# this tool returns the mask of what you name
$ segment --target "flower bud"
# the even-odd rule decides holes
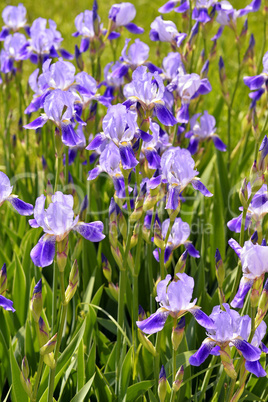
[[[42,318],[41,315],[38,322],[39,330],[37,335],[38,335],[39,344],[40,348],[44,345],[49,341],[49,330],[46,324]]]
[[[69,303],[76,291],[78,285],[79,277],[79,271],[78,267],[77,260],[75,260],[71,269],[69,277],[69,283],[66,289],[65,294],[65,299],[66,303]]]
[[[77,66],[80,71],[83,71],[84,69],[84,63],[82,58],[82,54],[79,49],[77,45],[75,45],[75,58]]]
[[[52,352],[53,352],[54,349],[56,345],[57,339],[57,332],[47,343],[40,348],[40,354],[42,355],[46,355]]]
[[[183,273],[185,270],[186,262],[188,253],[188,249],[187,251],[186,249],[180,257],[175,267],[175,269],[174,274],[181,273]]]
[[[20,376],[20,380],[24,390],[29,397],[33,396],[32,395],[32,387],[31,383],[29,379],[24,377],[23,373],[21,371]]]
[[[268,279],[267,279],[264,286],[259,302],[258,309],[255,321],[255,327],[256,329],[264,318],[267,312],[268,308]]]
[[[138,314],[138,320],[141,321],[145,319],[146,317],[146,315],[144,310],[141,305],[139,305]]]
[[[23,376],[27,379],[29,376],[30,371],[29,370],[29,366],[28,361],[26,356],[25,355],[22,361],[22,364],[21,368]]]
[[[248,183],[246,178],[245,178],[242,183],[241,190],[240,188],[239,195],[240,201],[243,208],[247,209],[248,207],[248,191],[247,187]]]
[[[56,157],[60,158],[63,152],[63,143],[61,137],[61,133],[58,127],[56,127],[55,130],[55,145]],[[64,108],[62,114],[64,114],[66,110]]]
[[[158,201],[157,195],[152,195],[150,190],[150,194],[145,198],[143,206],[143,211],[146,212],[155,206],[155,205]]]
[[[115,203],[114,198],[111,198],[111,200],[109,208],[109,241],[112,247],[113,246],[115,249],[117,246],[118,233],[117,224],[117,215],[120,211],[120,210],[119,206]]]
[[[120,211],[117,216],[118,228],[119,226],[120,233],[121,233],[124,240],[125,242],[127,238],[127,223],[125,218],[121,210]]]
[[[6,263],[4,263],[0,271],[0,295],[4,295],[7,289],[7,280],[6,267]]]
[[[30,309],[31,311],[35,322],[38,322],[42,311],[43,306],[42,289],[42,279],[40,279],[34,288],[33,295],[30,304]]]
[[[119,289],[118,285],[116,285],[113,283],[109,283],[108,287],[111,295],[114,299],[114,300],[118,302],[119,294]]]
[[[154,346],[150,340],[146,337],[142,331],[138,329],[138,338],[140,342],[144,347],[147,350],[155,357],[157,356],[157,352]]]
[[[164,402],[165,400],[166,395],[167,391],[167,383],[165,370],[163,365],[162,365],[159,376],[158,389],[158,394],[160,401],[160,402]]]
[[[174,350],[177,351],[178,348],[183,338],[185,325],[185,317],[183,316],[178,323],[176,327],[174,326],[172,330],[171,341],[172,341],[172,345]]]
[[[258,242],[258,231],[255,231],[251,237],[251,241],[254,245],[255,244]]]
[[[102,262],[102,266],[103,274],[109,283],[110,281],[111,283],[112,271],[111,266],[108,260],[104,254],[102,252],[101,256]]]
[[[57,248],[57,263],[59,270],[59,272],[64,272],[67,263],[68,247],[68,235],[65,239],[58,243]]]
[[[157,221],[156,221],[154,225],[154,242],[156,246],[162,250],[165,248],[165,243],[163,238],[162,235],[161,229]]]
[[[139,227],[140,223],[136,223],[134,227],[133,234],[131,237],[130,249],[136,246],[138,241],[139,231]]]
[[[254,280],[250,297],[252,307],[257,307],[260,297],[262,289],[264,277],[264,274]]]
[[[184,369],[183,365],[182,365],[177,372],[175,376],[175,381],[173,383],[172,388],[175,394],[176,393],[179,391],[179,390],[181,386],[183,379],[184,373]]]
[[[229,344],[228,346],[227,344],[224,348],[219,351],[221,358],[222,363],[225,371],[229,377],[235,380],[237,378],[237,374],[234,367],[233,362],[231,358],[231,353]]]
[[[218,249],[216,249],[215,259],[216,267],[216,275],[218,282],[219,287],[222,288],[225,277],[225,270],[224,268],[222,259],[220,253]]]
[[[52,352],[48,354],[45,354],[44,357],[44,363],[49,367],[52,369],[54,369],[56,367],[56,363],[54,357],[54,353]]]

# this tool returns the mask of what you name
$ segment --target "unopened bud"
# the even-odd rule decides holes
[[[47,343],[40,348],[40,354],[42,355],[46,355],[52,352],[53,352],[54,349],[56,345],[57,337],[57,332]]]
[[[56,127],[55,130],[55,146],[56,156],[57,158],[61,157],[61,156],[63,152],[63,144],[61,136],[61,133],[58,127]]]
[[[165,370],[163,365],[162,365],[159,376],[158,389],[158,394],[160,401],[160,402],[164,402],[165,400],[166,395],[167,391],[167,383]]]
[[[139,233],[139,229],[140,223],[136,223],[134,227],[133,234],[131,237],[130,249],[131,249],[135,246],[137,245],[138,241]]]
[[[56,363],[54,357],[54,353],[52,352],[48,354],[45,354],[44,357],[44,363],[49,367],[52,369],[54,369],[56,367]]]
[[[83,71],[84,67],[83,59],[82,58],[82,54],[79,49],[77,45],[75,45],[75,58],[77,66],[80,71]]]
[[[143,321],[146,317],[145,311],[144,310],[141,305],[139,305],[138,314],[138,319],[139,321]]]
[[[225,270],[224,268],[222,259],[220,253],[218,249],[216,249],[215,259],[216,267],[216,274],[218,282],[219,287],[222,288],[225,277]]]
[[[109,283],[109,286],[108,284],[109,291],[111,295],[114,299],[114,300],[118,302],[119,293],[119,289],[118,285],[116,285],[113,283]]]
[[[268,279],[267,279],[263,288],[263,290],[260,298],[259,301],[258,309],[255,321],[255,328],[257,328],[264,318],[267,312],[268,308]]]
[[[264,276],[264,274],[254,280],[250,297],[252,307],[257,307],[259,302],[260,296],[262,291]]]
[[[172,388],[174,392],[174,393],[178,392],[181,386],[183,380],[184,374],[184,369],[183,365],[182,365],[177,372],[175,377],[175,381],[173,383]]]
[[[242,206],[247,209],[248,207],[248,191],[247,187],[248,183],[246,177],[243,181],[239,194],[240,201]]]
[[[147,350],[155,357],[157,356],[157,352],[154,346],[150,340],[146,337],[142,331],[138,329],[138,338],[140,342],[144,347]]]
[[[154,242],[156,246],[162,250],[165,248],[165,242],[162,236],[162,232],[160,227],[157,221],[156,221],[154,225]]]
[[[117,227],[117,216],[120,212],[120,209],[116,202],[115,204],[114,198],[111,198],[111,200],[109,208],[109,240],[111,245],[115,248],[117,247],[118,230]]]
[[[173,327],[172,332],[171,338],[172,344],[174,350],[177,351],[178,348],[183,338],[185,325],[185,317],[183,316],[178,323],[176,327]]]
[[[234,380],[237,378],[237,374],[234,367],[233,362],[231,358],[231,353],[229,344],[222,349],[219,351],[224,369],[228,376]]]
[[[79,271],[78,267],[77,260],[75,260],[71,269],[69,277],[69,283],[66,289],[65,294],[65,300],[68,304],[73,297],[76,291],[78,285],[79,277]]]
[[[64,272],[67,263],[68,247],[68,235],[65,239],[60,242],[58,242],[57,249],[57,263],[59,270],[59,272]]]
[[[26,380],[29,376],[29,374],[30,374],[28,361],[26,356],[25,356],[22,361],[22,365],[21,367],[22,373],[25,379],[26,377]]]
[[[7,289],[7,277],[6,268],[6,264],[4,263],[0,271],[0,295],[4,295]]]
[[[30,309],[31,311],[35,322],[38,322],[41,314],[42,312],[43,305],[42,290],[42,280],[40,279],[34,288],[33,295],[30,304]]]
[[[101,256],[102,262],[102,266],[103,274],[109,283],[110,281],[111,283],[112,271],[111,266],[108,260],[104,254],[102,252]]]
[[[33,396],[32,395],[32,386],[30,381],[29,378],[25,378],[22,372],[20,374],[20,380],[24,390],[29,397]]]
[[[255,231],[251,237],[251,241],[254,245],[255,244],[258,242],[258,231]]]
[[[49,340],[49,330],[46,324],[42,318],[43,317],[40,317],[38,322],[39,330],[37,335],[38,335],[39,344],[40,348],[46,344]]]

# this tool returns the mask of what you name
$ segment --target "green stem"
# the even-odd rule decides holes
[[[58,267],[56,261],[54,261],[53,268],[53,289],[52,308],[52,324],[51,322],[52,333],[56,332],[55,331],[56,319],[57,299],[57,287],[58,281],[57,283],[58,275]]]
[[[201,393],[199,397],[199,401],[202,401],[205,395],[206,390],[212,373],[213,367],[215,364],[217,357],[215,356],[213,356],[210,363],[205,375],[202,385],[201,389]]]
[[[157,353],[154,360],[154,368],[155,386],[155,395],[157,395],[158,386],[159,374],[160,357],[161,339],[162,331],[161,331],[157,333],[156,338],[156,351]]]
[[[35,402],[37,397],[38,388],[42,372],[43,367],[44,357],[43,355],[40,355],[39,366],[38,364],[38,369],[35,381],[33,392],[31,399],[32,402]]]
[[[55,364],[54,368],[50,369],[49,382],[48,394],[48,398],[47,401],[49,402],[53,402],[54,384],[55,379],[57,362],[61,343],[63,333],[64,325],[66,320],[68,304],[66,302],[65,297],[64,276],[64,272],[60,272],[60,284],[61,288],[62,308],[59,330],[57,335],[57,339],[56,346],[54,354]]]
[[[173,382],[175,381],[176,371],[176,357],[177,351],[173,348],[172,356],[173,368]]]
[[[225,376],[225,371],[223,368],[219,379],[217,383],[217,385],[215,389],[213,397],[211,402],[218,402],[219,400],[220,393],[224,382]]]
[[[148,246],[148,257],[147,255],[148,261],[148,272],[150,291],[150,311],[152,314],[153,310],[153,296],[152,296],[154,284],[153,275],[152,256],[152,243],[151,240]],[[154,209],[152,215],[152,217],[150,229],[150,234],[149,239],[151,239],[153,235],[153,230],[155,218],[156,210],[156,206],[155,204]]]
[[[68,183],[68,179],[69,167],[69,158],[68,147],[66,147],[65,158],[65,187]]]
[[[56,159],[55,168],[56,174],[55,178],[54,193],[58,190],[57,189],[59,181],[60,169],[60,165],[61,159],[57,154],[55,158]]]

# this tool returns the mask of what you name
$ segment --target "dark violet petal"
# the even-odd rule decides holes
[[[101,232],[103,232],[103,223],[100,221],[96,221],[90,223],[78,222],[73,229],[83,236],[86,239],[92,242],[98,242],[104,239],[105,235]]]
[[[53,261],[55,253],[55,249],[56,237],[57,236],[43,235],[39,240],[37,244],[31,251],[30,255],[32,260],[35,265],[41,267],[45,267],[51,265]]]
[[[138,129],[137,132],[142,140],[145,142],[150,142],[153,138],[153,136],[146,132],[140,129]]]
[[[41,116],[39,117],[33,121],[23,127],[26,129],[36,129],[41,127],[46,123],[47,119],[46,119]]]
[[[177,3],[177,1],[173,1],[171,0],[166,3],[161,7],[158,10],[159,13],[167,13],[173,10]]]
[[[38,228],[39,226],[39,225],[35,219],[30,219],[28,222],[32,228]]]
[[[236,348],[240,351],[246,360],[251,361],[255,361],[259,359],[261,354],[261,353],[260,349],[250,344],[246,341],[242,339],[234,339],[231,341]]]
[[[28,216],[33,214],[33,205],[30,204],[23,201],[16,197],[11,196],[6,200],[8,200],[19,214],[24,216]]]
[[[164,263],[166,264],[170,258],[171,254],[172,255],[173,248],[172,244],[171,246],[167,246],[165,249],[164,254]]]
[[[213,41],[217,41],[221,36],[223,32],[224,28],[224,26],[220,26],[217,32],[211,39]]]
[[[120,33],[113,31],[109,34],[108,39],[110,40],[114,40],[118,38],[119,36],[120,38]]]
[[[192,184],[193,188],[201,192],[204,196],[209,197],[213,196],[213,195],[205,186],[200,180],[192,180]]]
[[[102,145],[105,140],[105,137],[101,134],[97,134],[93,140],[91,142],[86,148],[88,150],[96,150],[98,147]]]
[[[157,103],[156,105],[155,103],[155,109],[156,115],[160,122],[165,125],[168,126],[174,126],[177,122],[177,121],[171,112],[163,105]]]
[[[92,170],[88,172],[89,174],[87,181],[88,180],[94,180],[101,172],[102,171],[100,167],[98,166],[92,169]]]
[[[8,28],[3,27],[0,33],[0,41],[2,41],[9,35],[9,31]]]
[[[160,260],[161,249],[156,248],[153,252],[154,257],[158,263]]]
[[[68,146],[72,147],[80,144],[81,143],[81,139],[76,133],[74,129],[72,124],[67,124],[69,125],[64,124],[63,123],[61,127],[62,129],[62,142],[67,146]]]
[[[149,34],[150,39],[153,41],[159,41],[159,35],[157,31],[153,29],[152,28]]]
[[[213,135],[212,139],[213,139],[214,144],[217,149],[223,152],[227,151],[226,150],[226,146],[223,142],[217,135]]]
[[[162,69],[156,66],[152,63],[151,62],[147,62],[143,64],[146,65],[149,71],[149,72],[154,73],[156,70],[160,75],[163,72]]]
[[[243,80],[245,85],[249,87],[250,90],[255,90],[260,89],[263,84],[264,84],[265,80],[263,75],[258,75],[256,76],[248,77],[244,77]]]
[[[129,66],[125,64],[122,64],[121,66],[115,69],[112,73],[112,77],[117,78],[121,78],[127,74],[128,72]]]
[[[124,146],[120,145],[119,148],[123,169],[131,169],[135,167],[138,163],[138,162],[135,157],[134,153],[130,145]]]
[[[142,321],[137,321],[136,324],[140,330],[147,334],[153,334],[162,330],[167,319],[168,318],[169,312],[162,308],[160,308],[153,314],[148,318]]]
[[[62,57],[67,60],[73,60],[74,56],[66,50],[62,48],[58,51],[60,51]]]
[[[38,64],[38,56],[37,55],[32,53],[31,55],[30,53],[30,57],[29,57],[31,62],[34,64]]]
[[[255,360],[257,361],[246,361],[245,366],[246,370],[258,377],[266,377],[266,372],[261,365],[259,360]]]
[[[210,83],[208,79],[206,78],[205,78],[201,80],[201,83],[198,89],[192,98],[193,99],[200,95],[204,95],[210,92],[211,92],[212,88]]]
[[[188,123],[189,119],[189,104],[182,104],[181,107],[178,112],[176,117],[178,122],[181,123]]]
[[[205,8],[198,8],[200,9],[194,8],[192,14],[192,18],[195,20],[200,22],[204,24],[210,21],[210,18],[208,14],[208,10]]]
[[[242,308],[244,303],[245,296],[246,296],[248,292],[251,288],[253,284],[253,281],[244,279],[242,278],[241,282],[240,283],[238,291],[233,300],[230,304],[231,304],[231,307],[236,308]]]
[[[215,345],[215,342],[205,340],[201,345],[201,346],[189,359],[189,363],[194,366],[200,366],[207,358],[211,352]]]
[[[54,58],[58,58],[59,55],[58,54],[54,46],[53,45],[50,49],[49,57]]]
[[[253,0],[250,4],[243,9],[240,9],[238,13],[239,18],[240,17],[245,15],[249,13],[250,12],[254,12],[258,11],[261,5],[261,0]]]
[[[5,310],[14,312],[16,311],[13,307],[13,301],[12,301],[1,295],[0,296],[0,306],[4,308]]]
[[[147,187],[151,189],[154,189],[161,184],[162,179],[161,175],[158,175],[158,176],[151,178],[147,184]]]
[[[133,34],[142,34],[144,31],[144,29],[140,27],[139,28],[136,24],[132,23],[128,23],[127,25],[124,25],[127,30]]]
[[[89,38],[82,38],[81,41],[80,48],[80,52],[82,53],[87,51],[89,47],[90,42]]]
[[[240,233],[241,229],[242,219],[242,214],[235,218],[234,218],[227,223],[228,228],[232,231],[237,232],[235,233]],[[246,230],[250,224],[251,218],[249,214],[247,214],[246,217],[245,226],[244,230]]]
[[[189,1],[187,0],[178,7],[173,10],[178,13],[183,13],[187,11],[190,7]]]
[[[179,202],[179,188],[177,187],[170,187],[168,193],[168,198],[166,206],[166,209],[176,210],[178,206]]]
[[[193,155],[197,152],[199,143],[199,139],[195,137],[192,137],[190,140],[189,144],[187,149],[188,149],[191,154],[192,155]]]
[[[260,346],[261,346],[262,353],[263,352],[267,354],[268,353],[268,349],[264,343],[262,341]]]
[[[212,355],[219,356],[220,355],[219,351],[221,350],[220,347],[221,346],[216,346],[211,350],[210,354]]]
[[[155,150],[145,150],[145,155],[148,162],[149,169],[156,169],[160,168],[161,157],[159,155]]]
[[[239,244],[238,242],[231,238],[228,242],[229,246],[233,249],[240,259],[240,256],[242,248]]]
[[[102,95],[97,98],[98,102],[105,106],[105,107],[109,107],[111,104],[112,99],[113,101],[113,97],[111,97],[108,93],[106,89],[105,93],[106,94],[102,96]]]
[[[195,248],[191,242],[187,242],[184,244],[187,251],[188,251],[189,255],[195,258],[200,258],[200,256],[199,251],[195,249]]]
[[[128,110],[132,105],[136,103],[136,101],[134,100],[129,99],[123,102],[124,107],[125,105]]]
[[[195,319],[198,323],[200,325],[207,329],[214,329],[214,321],[201,310],[197,307],[193,307],[193,308],[186,310],[188,311],[193,315]]]
[[[116,194],[117,197],[121,199],[125,199],[126,197],[125,187],[124,178],[122,177],[113,177],[113,182]]]

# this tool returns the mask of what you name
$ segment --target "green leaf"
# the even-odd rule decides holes
[[[75,396],[76,397],[72,398],[70,402],[80,402],[84,401],[84,400],[88,393],[92,385],[95,375],[95,373],[91,378],[83,387]]]
[[[152,380],[148,381],[142,381],[138,383],[131,385],[127,390],[127,396],[126,400],[129,402],[136,401],[138,397],[142,396],[143,395],[154,385],[154,381]]]
[[[78,348],[77,363],[77,392],[79,392],[83,387],[85,383],[85,370],[84,351],[84,347],[83,338],[82,338]]]
[[[16,314],[20,322],[21,326],[23,326],[25,322],[26,318],[26,303],[29,303],[28,296],[26,293],[26,279],[24,271],[20,262],[16,254],[15,253],[16,268],[14,276],[13,289],[13,298],[14,306],[16,310]]]
[[[20,370],[14,356],[13,348],[10,348],[10,361],[11,365],[12,381],[12,392],[13,398],[11,399],[15,402],[28,402],[29,399],[21,383],[20,376]]]
[[[125,397],[128,386],[129,381],[131,372],[132,363],[133,345],[128,351],[128,352],[125,357],[120,371],[119,384],[119,400],[123,401]]]

